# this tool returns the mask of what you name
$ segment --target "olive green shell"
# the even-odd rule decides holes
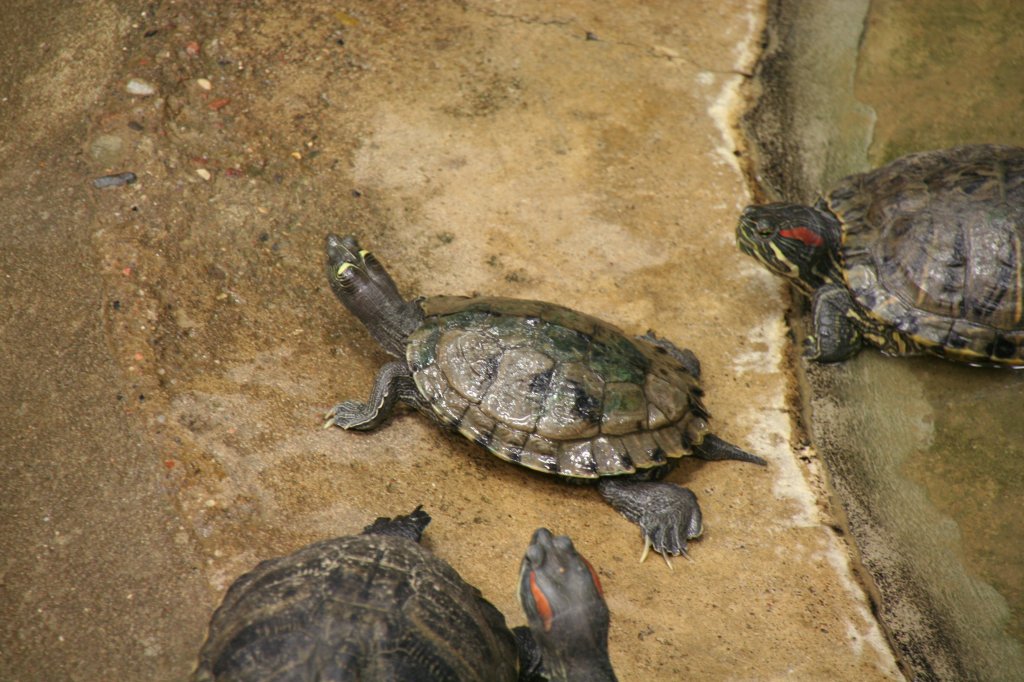
[[[515,681],[518,649],[501,613],[447,564],[416,543],[405,538],[374,534],[342,537],[315,543],[290,555],[265,561],[232,584],[212,619],[193,679],[198,682],[226,679],[239,681],[308,679],[385,680]]]
[[[909,155],[875,171],[846,178],[828,195],[827,204],[843,225],[840,264],[851,293],[873,322],[870,340],[894,354],[923,351],[961,361],[1015,365],[1024,364],[1024,287],[1022,281],[1022,242],[1024,238],[1024,149],[991,145],[980,145]]]
[[[668,459],[687,455],[708,431],[699,381],[663,349],[640,338],[632,339],[601,320],[549,303],[498,298],[435,297],[420,302],[426,319],[408,339],[407,360],[418,388],[440,420],[502,458],[530,468],[569,477],[588,478],[632,473],[666,464]]]

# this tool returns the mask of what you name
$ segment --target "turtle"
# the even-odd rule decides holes
[[[709,460],[733,459],[764,465],[766,461],[710,433],[696,355],[650,333],[632,339],[609,323],[559,305],[539,301],[494,297],[438,296],[405,300],[377,257],[360,246],[355,236],[326,236],[326,271],[331,290],[394,359],[380,369],[367,402],[349,400],[337,404],[327,413],[325,427],[372,430],[387,420],[397,402],[407,403],[505,460],[575,482],[597,482],[600,493],[622,515],[640,526],[644,543],[641,562],[652,548],[663,556],[686,555],[687,541],[702,535],[702,514],[695,495],[687,488],[660,481],[685,454]]]
[[[812,206],[778,203],[745,207],[737,227],[737,246],[773,272],[786,277],[811,300],[814,332],[806,341],[806,356],[822,362],[840,362],[853,356],[867,343],[892,356],[927,354],[970,365],[1024,367],[1024,257],[1024,147],[984,144],[909,154],[875,170],[846,177]]]
[[[588,561],[576,551],[571,539],[540,527],[533,534],[520,566],[519,595],[529,625],[509,630],[503,615],[449,565],[419,544],[431,516],[419,506],[409,514],[392,518],[380,517],[360,533],[316,542],[287,555],[263,561],[232,584],[213,615],[192,682],[273,680],[281,682],[360,680],[416,681],[466,681],[615,680],[607,645],[610,617],[598,576]]]

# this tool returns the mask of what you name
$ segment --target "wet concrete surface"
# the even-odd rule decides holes
[[[6,97],[3,107],[3,362],[2,591],[0,667],[10,679],[182,679],[191,669],[210,613],[231,580],[260,560],[423,504],[434,517],[427,543],[500,608],[512,625],[523,623],[513,588],[520,554],[538,525],[569,535],[600,572],[612,614],[611,655],[621,679],[892,679],[899,673],[848,563],[849,549],[835,521],[816,455],[802,448],[780,284],[735,254],[732,225],[749,198],[736,156],[745,153],[730,124],[742,103],[737,93],[756,57],[766,8],[756,1],[624,8],[615,3],[351,3],[344,6],[315,0],[299,3],[14,3],[0,46]],[[332,297],[322,273],[322,240],[327,231],[353,232],[384,261],[405,293],[478,293],[552,300],[595,314],[639,335],[649,329],[699,353],[716,433],[770,460],[768,470],[737,463],[683,463],[670,479],[691,486],[702,502],[707,533],[670,572],[659,559],[639,565],[639,534],[589,490],[518,469],[409,412],[370,435],[320,429],[323,412],[340,399],[365,396],[385,355]],[[127,170],[139,176],[133,185],[97,191],[90,179]],[[131,77],[152,85],[153,96],[129,95]]]
[[[1024,520],[1017,514],[1024,478],[1021,425],[1016,405],[1024,377],[1019,372],[964,367],[929,359],[892,359],[869,350],[841,365],[795,364],[807,384],[806,415],[815,449],[823,457],[857,545],[882,618],[910,676],[919,679],[1011,680],[1024,678],[1024,641],[1021,636]],[[761,66],[760,100],[747,118],[748,131],[758,140],[756,170],[767,198],[810,201],[839,177],[885,163],[907,152],[977,142],[1021,144],[1024,46],[1018,39],[1024,20],[1018,3],[990,1],[969,7],[959,2],[915,3],[881,0],[869,3],[774,3],[772,55]],[[792,322],[798,339],[803,337],[805,300],[794,293]]]

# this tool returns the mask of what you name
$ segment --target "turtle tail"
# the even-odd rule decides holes
[[[767,462],[762,458],[746,451],[711,434],[707,434],[699,445],[693,446],[693,455],[705,460],[737,460],[765,466]]]
[[[362,534],[371,534],[403,537],[414,541],[419,542],[425,529],[431,520],[430,515],[419,504],[410,514],[398,516],[393,518],[379,517],[370,525],[363,529]]]

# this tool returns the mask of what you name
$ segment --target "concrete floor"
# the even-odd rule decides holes
[[[427,543],[519,625],[523,621],[513,589],[520,555],[536,526],[571,535],[601,574],[612,615],[611,656],[621,679],[898,679],[894,659],[849,568],[849,551],[829,507],[817,457],[801,444],[780,283],[734,252],[736,212],[749,200],[732,123],[743,104],[736,93],[757,59],[766,8],[754,0],[692,4],[657,2],[624,10],[620,3],[353,3],[14,2],[0,32],[3,226],[0,243],[4,269],[0,341],[5,422],[0,485],[0,667],[10,679],[182,679],[192,667],[210,613],[231,580],[259,560],[423,504],[434,517]],[[649,328],[699,353],[716,433],[770,460],[767,471],[738,463],[683,463],[670,479],[690,486],[702,501],[707,533],[670,572],[659,559],[638,565],[638,532],[590,491],[518,469],[408,413],[372,435],[320,429],[322,413],[339,399],[364,396],[385,356],[328,291],[322,271],[322,240],[326,231],[356,232],[409,294],[480,293],[558,301],[640,334]],[[99,191],[90,179],[121,170],[137,173],[137,184]],[[134,97],[125,90],[131,77],[148,81],[156,94]]]

